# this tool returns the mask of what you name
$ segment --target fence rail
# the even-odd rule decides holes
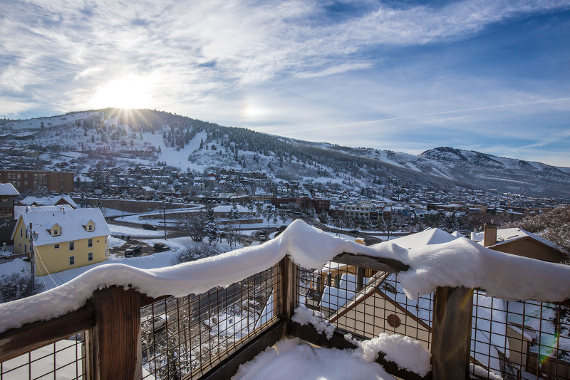
[[[31,379],[46,374],[54,378],[63,374],[68,378],[98,379],[115,378],[149,379],[168,378],[229,378],[241,363],[250,359],[285,335],[292,335],[326,347],[354,348],[354,344],[343,338],[349,332],[357,339],[370,339],[382,332],[403,334],[417,340],[432,354],[432,371],[426,378],[451,378],[475,376],[490,378],[497,374],[506,378],[570,378],[568,368],[570,317],[569,304],[527,301],[509,302],[486,296],[485,291],[462,288],[438,288],[434,294],[423,295],[413,300],[406,296],[398,280],[398,273],[409,268],[398,261],[344,253],[320,270],[308,270],[298,267],[287,257],[273,267],[225,288],[215,288],[203,294],[193,294],[179,298],[169,297],[151,298],[132,290],[114,287],[95,292],[91,300],[81,309],[51,320],[32,323],[0,334],[0,379],[22,378],[22,373]],[[290,320],[299,305],[320,312],[325,320],[337,328],[331,339],[327,339],[309,326],[301,326]],[[403,370],[380,354],[379,361],[388,372],[403,378],[420,379],[419,375]]]

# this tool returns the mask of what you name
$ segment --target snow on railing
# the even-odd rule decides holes
[[[57,317],[78,309],[83,306],[95,290],[115,285],[132,288],[151,297],[157,297],[166,295],[183,296],[192,293],[201,293],[217,286],[227,286],[271,267],[287,255],[299,266],[305,268],[320,268],[338,254],[348,253],[398,261],[411,267],[408,271],[400,273],[400,280],[408,297],[432,293],[437,287],[450,286],[461,286],[486,289],[488,295],[509,299],[530,299],[554,302],[570,299],[570,266],[549,263],[490,250],[468,239],[460,238],[447,243],[431,245],[415,249],[405,249],[389,241],[368,247],[328,234],[297,219],[280,236],[261,245],[239,249],[213,257],[165,268],[147,270],[135,268],[122,264],[103,265],[92,269],[65,284],[38,295],[0,305],[0,332],[36,321]]]

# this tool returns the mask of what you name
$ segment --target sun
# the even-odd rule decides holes
[[[94,108],[105,108],[109,107],[126,109],[141,108],[152,108],[152,84],[148,79],[138,76],[132,75],[127,77],[119,78],[111,80],[97,87],[95,92],[90,102],[90,106]]]

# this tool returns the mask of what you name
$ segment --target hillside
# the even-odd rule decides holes
[[[212,167],[232,168],[237,170],[262,171],[274,178],[289,181],[312,181],[333,186],[357,189],[378,189],[387,184],[396,181],[405,186],[425,186],[441,189],[463,187],[540,196],[570,199],[570,169],[551,166],[540,163],[499,157],[477,152],[444,147],[430,150],[416,156],[408,154],[367,148],[353,148],[323,143],[315,143],[265,134],[241,128],[226,127],[165,112],[148,110],[126,111],[105,109],[65,114],[58,116],[18,121],[6,121],[0,128],[0,140],[4,144],[41,151],[40,162],[68,162],[75,160],[82,171],[102,160],[114,159],[113,165],[126,166],[163,164],[199,173]]]

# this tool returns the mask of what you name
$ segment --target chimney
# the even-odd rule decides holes
[[[484,238],[483,242],[485,247],[491,246],[497,243],[497,224],[485,223],[484,228]]]

